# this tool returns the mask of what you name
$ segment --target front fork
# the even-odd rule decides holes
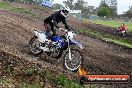
[[[71,50],[70,45],[69,47],[70,44],[69,37],[67,38],[68,42],[68,46],[69,56],[69,60],[72,61]]]

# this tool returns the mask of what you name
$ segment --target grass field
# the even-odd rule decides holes
[[[106,42],[111,42],[115,44],[121,45],[122,46],[126,46],[128,48],[132,48],[132,41],[130,41],[126,39],[116,37],[106,34],[100,33],[95,31],[91,31],[86,29],[80,29],[81,34],[82,33],[89,34],[89,35],[97,38],[101,40],[108,41]]]
[[[128,32],[132,32],[132,22],[128,22],[114,21],[113,20],[111,21],[98,20],[87,20],[90,22],[97,23],[95,24],[100,24],[113,27],[118,27],[122,24],[120,23],[124,23],[126,26]]]
[[[0,9],[8,10],[9,11],[17,13],[27,14],[31,14],[31,10],[30,9],[18,8],[17,8],[13,6],[8,3],[4,2],[0,2]]]

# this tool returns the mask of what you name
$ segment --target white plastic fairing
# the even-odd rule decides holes
[[[37,37],[38,31],[37,30],[32,31],[34,32]]]
[[[75,34],[72,32],[70,31],[69,30],[68,35],[70,39],[73,39]]]
[[[34,32],[35,34],[38,38],[38,40],[42,43],[43,43],[48,40],[45,32],[40,32],[35,30]]]

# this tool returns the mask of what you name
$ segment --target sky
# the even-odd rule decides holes
[[[122,14],[122,13],[127,11],[129,8],[129,6],[132,6],[132,0],[117,0],[117,12],[118,14]],[[100,3],[101,0],[83,0],[89,3],[88,4],[88,5],[98,7]],[[53,4],[54,3],[59,3],[60,5],[63,1],[67,1],[65,0],[54,0]],[[76,2],[77,0],[74,1]]]

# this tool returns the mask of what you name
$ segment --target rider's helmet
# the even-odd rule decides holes
[[[71,9],[67,6],[61,6],[61,9],[60,7],[61,12],[60,12],[62,16],[66,18],[67,16],[68,18],[68,14],[70,10]]]

